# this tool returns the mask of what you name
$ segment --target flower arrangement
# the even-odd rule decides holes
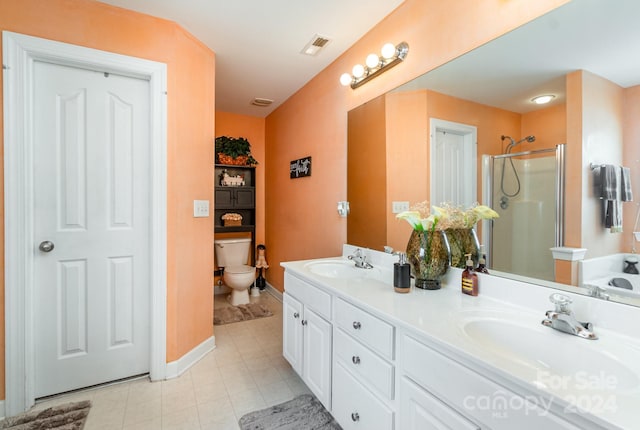
[[[463,209],[459,206],[454,206],[448,203],[444,203],[439,207],[434,206],[433,212],[430,211],[428,202],[424,201],[413,206],[409,211],[405,211],[397,214],[396,218],[406,220],[412,227],[415,231],[428,231],[454,229],[472,229],[479,220],[492,219],[499,217],[497,212],[485,205],[474,204],[467,209]]]

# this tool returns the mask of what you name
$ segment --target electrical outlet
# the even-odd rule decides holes
[[[409,202],[407,201],[393,201],[392,204],[392,213],[400,213],[404,211],[408,211],[409,209]]]
[[[207,200],[194,200],[193,208],[194,212],[193,216],[196,217],[208,217],[209,215],[209,201]]]

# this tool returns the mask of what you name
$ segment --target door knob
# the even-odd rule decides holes
[[[54,245],[53,242],[49,241],[42,241],[39,246],[39,250],[43,252],[50,252],[54,249]]]

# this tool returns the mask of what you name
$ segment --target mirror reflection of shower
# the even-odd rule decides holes
[[[505,211],[509,205],[509,198],[515,197],[520,193],[521,187],[520,179],[519,177],[512,158],[509,158],[509,161],[516,185],[516,190],[512,194],[505,191],[504,183],[505,167],[506,159],[503,158],[502,162],[501,179],[500,187],[501,187],[502,196],[500,199],[500,207]],[[507,138],[510,142],[506,147],[505,154],[510,154],[513,147],[525,141],[531,143],[535,141],[535,136],[530,135],[516,142],[511,136],[502,135],[500,139],[504,142]]]
[[[550,248],[563,245],[564,175],[564,144],[551,148],[523,151],[511,150],[514,146],[526,141],[533,142],[535,137],[529,136],[517,142],[506,136],[510,144],[503,155],[483,155],[484,202],[499,213],[499,218],[482,225],[489,233],[487,238],[483,233],[483,241],[487,247],[489,266],[497,272],[505,272],[552,281],[555,279],[554,262]]]

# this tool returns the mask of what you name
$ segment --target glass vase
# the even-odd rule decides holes
[[[464,268],[466,267],[466,254],[470,254],[475,268],[478,264],[480,248],[478,238],[474,229],[470,228],[471,229],[450,229],[444,230],[449,243],[451,256],[451,267]]]
[[[450,264],[450,252],[447,238],[443,231],[438,230],[434,231],[419,231],[413,230],[408,243],[406,252],[408,260],[411,266],[411,270],[415,280],[415,286],[422,289],[435,290],[441,288],[441,280],[446,273]]]

